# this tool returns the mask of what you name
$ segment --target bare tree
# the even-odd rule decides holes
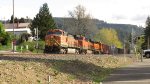
[[[90,15],[91,14],[86,13],[86,11],[85,7],[84,7],[80,5],[79,5],[74,9],[76,10],[70,11],[69,12],[69,16],[71,16],[71,20],[69,20],[66,22],[65,22],[67,26],[68,26],[67,31],[73,34],[87,36],[85,37],[92,38],[94,33],[96,33],[98,29],[97,29],[96,25],[93,21],[93,20]]]

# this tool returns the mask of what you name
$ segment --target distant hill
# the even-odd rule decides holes
[[[144,29],[143,27],[138,27],[137,25],[125,24],[116,24],[108,23],[102,20],[94,19],[92,19],[97,26],[98,29],[107,28],[111,28],[115,29],[118,33],[120,39],[122,42],[124,38],[128,38],[131,33],[133,32],[135,38],[136,35],[137,36],[141,35],[143,33]],[[66,26],[65,27],[65,22],[68,21],[73,20],[70,18],[56,17],[54,19],[56,23],[58,28],[65,30]]]
[[[138,25],[126,24],[114,24],[105,22],[101,20],[95,19],[94,20],[94,21],[99,29],[104,28],[111,28],[115,29],[118,33],[120,39],[123,41],[123,39],[128,37],[128,36],[132,34],[130,33],[133,33],[133,37],[140,36],[142,33],[143,35],[144,29],[143,27],[136,26]]]

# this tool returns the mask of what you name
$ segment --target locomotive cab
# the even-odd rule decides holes
[[[47,36],[50,35],[56,36],[65,35],[65,32],[59,29],[54,29],[56,30],[50,30],[47,32]]]
[[[68,46],[66,40],[67,42],[67,33],[62,30],[58,29],[53,29],[55,30],[49,30],[46,35],[45,38],[45,52],[47,53],[52,52],[53,53],[62,51],[61,48],[64,47]],[[63,52],[65,52],[64,50]]]

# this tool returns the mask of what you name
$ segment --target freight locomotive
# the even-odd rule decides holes
[[[83,36],[79,35],[74,35],[66,34],[68,33],[60,29],[54,29],[52,30],[48,30],[48,31],[45,37],[45,48],[44,52],[47,53],[60,53],[65,54],[69,53],[84,54],[108,54],[112,53],[112,50],[111,46],[106,45],[101,43],[102,42],[97,42],[91,41],[87,39]],[[122,51],[122,49],[117,49],[118,50]],[[116,50],[116,49],[112,49],[114,50]]]

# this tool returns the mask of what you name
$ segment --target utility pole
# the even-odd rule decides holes
[[[38,28],[36,28],[36,35],[37,35],[36,39],[37,45],[36,43],[37,52],[38,54]]]
[[[13,1],[13,35],[15,35],[14,28],[14,0]],[[12,43],[13,47],[13,54],[14,52],[14,38],[13,41],[13,45]]]
[[[127,46],[125,44],[126,42],[124,38],[124,45],[123,43],[124,53],[124,59],[126,63],[126,56],[125,58],[126,50],[125,46]]]
[[[6,20],[4,16],[4,25],[6,29]]]
[[[131,36],[131,53],[133,53],[133,29],[132,27]]]

